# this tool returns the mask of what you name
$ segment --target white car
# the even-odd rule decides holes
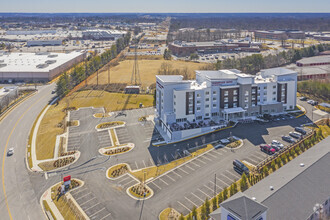
[[[283,144],[276,140],[273,140],[271,144],[271,145],[275,145],[281,148],[281,149],[285,146]]]
[[[12,156],[14,153],[14,148],[9,148],[7,152],[7,156]]]

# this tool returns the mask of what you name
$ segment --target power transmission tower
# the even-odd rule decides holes
[[[137,53],[138,41],[139,40],[135,39],[136,44],[135,42],[134,57],[134,61],[133,70],[131,78],[131,85],[135,85],[136,86],[141,85],[141,81],[139,72],[138,61]]]

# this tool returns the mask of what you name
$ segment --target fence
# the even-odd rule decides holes
[[[317,132],[313,131],[311,132],[309,132],[307,136],[306,136],[302,139],[297,142],[285,147],[285,148],[282,149],[277,153],[271,156],[266,158],[266,159],[262,161],[256,166],[255,170],[259,172],[259,174],[264,166],[268,166],[273,160],[275,160],[283,155],[287,153],[292,149],[293,149],[298,146],[306,140],[312,137]]]

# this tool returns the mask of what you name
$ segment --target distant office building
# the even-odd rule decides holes
[[[259,46],[253,46],[252,47],[251,42],[247,41],[227,40],[220,40],[222,41],[204,42],[189,42],[175,41],[172,43],[170,43],[168,47],[174,55],[181,56],[188,56],[193,53],[208,53],[231,52],[260,52],[260,50]]]
[[[255,36],[255,39],[261,39],[280,40],[286,40],[290,38],[291,39],[304,39],[305,37],[305,32],[301,31],[289,31],[275,30],[265,31],[261,30],[263,31],[256,31],[254,32]]]
[[[4,82],[5,81],[47,81],[51,80],[71,67],[75,64],[82,61],[85,57],[86,53],[84,52],[58,53],[50,53],[46,52],[42,53],[0,53],[0,81]]]
[[[330,41],[330,35],[313,35],[314,39],[318,40],[329,41]]]
[[[110,30],[92,29],[94,30],[86,30],[82,32],[83,39],[101,40],[116,40],[119,38],[123,37],[126,33],[126,31]]]
[[[62,44],[62,40],[31,40],[27,41],[27,47],[34,46],[61,46]]]
[[[158,123],[171,139],[181,139],[185,135],[189,135],[189,131],[184,131],[185,134],[178,132],[181,126],[180,123],[197,123],[210,120],[217,121],[225,120],[226,121],[253,118],[261,114],[276,114],[281,113],[285,110],[295,109],[296,103],[297,79],[297,72],[283,68],[275,68],[263,70],[255,76],[242,73],[238,70],[200,71],[196,71],[196,80],[183,80],[183,76],[175,75],[156,75],[156,106]],[[206,128],[200,127],[199,130],[192,131],[198,133],[205,132]]]

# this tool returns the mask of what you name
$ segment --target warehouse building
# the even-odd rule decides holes
[[[304,39],[305,37],[305,32],[301,31],[293,30],[288,30],[282,31],[284,30],[272,30],[266,31],[262,30],[260,31],[256,31],[254,32],[255,36],[255,39],[261,39],[280,40],[286,40],[290,38],[291,39]]]
[[[283,68],[275,68],[263,70],[255,76],[242,73],[238,70],[234,69],[230,70],[208,71],[196,71],[196,80],[183,80],[183,76],[177,75],[156,75],[156,120],[161,128],[171,140],[178,140],[194,134],[202,133],[216,127],[221,126],[226,122],[231,121],[251,120],[262,114],[278,114],[284,111],[293,109],[296,105],[297,79],[297,72]]]
[[[330,65],[330,56],[313,56],[315,57],[304,58],[300,60],[296,61],[296,65],[300,67],[303,66],[315,66],[326,65]]]
[[[82,35],[83,39],[101,40],[116,40],[122,37],[126,34],[126,31],[110,30],[92,29],[94,30],[86,30],[82,32]]]
[[[33,46],[58,46],[62,45],[62,40],[50,40],[44,39],[46,40],[31,40],[27,41],[27,45],[28,47]]]
[[[170,43],[168,47],[174,55],[181,56],[188,56],[193,53],[209,53],[232,52],[260,52],[260,50],[259,46],[252,46],[252,43],[248,41],[244,41],[224,40],[220,40],[222,41],[204,42],[191,42],[175,41],[172,43]]]
[[[86,52],[75,51],[70,53],[50,53],[46,52],[42,53],[12,53],[4,52],[0,53],[0,81],[3,82],[34,81],[47,81],[51,80],[71,67],[75,64],[81,62],[85,58]]]

